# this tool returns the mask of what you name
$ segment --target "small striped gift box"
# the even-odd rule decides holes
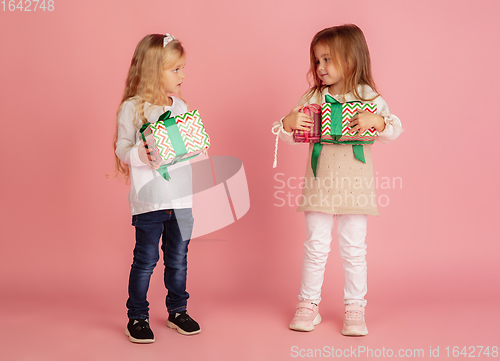
[[[314,122],[314,125],[307,131],[299,130],[295,130],[293,136],[295,142],[300,143],[319,142],[321,139],[321,106],[317,104],[310,104],[300,109],[299,111],[304,113],[310,115]]]

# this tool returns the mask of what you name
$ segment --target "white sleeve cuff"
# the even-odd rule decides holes
[[[293,136],[293,129],[291,132],[287,132],[284,128],[283,122],[284,118],[284,117],[280,119],[281,131],[282,133],[283,131],[284,135],[291,136]]]
[[[378,133],[378,140],[384,143],[388,143],[398,138],[403,131],[400,119],[396,116],[384,110],[380,115],[384,118],[385,128],[383,131]]]

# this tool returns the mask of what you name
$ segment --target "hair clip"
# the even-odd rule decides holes
[[[168,33],[167,32],[163,40],[163,47],[164,47],[169,43],[175,39],[176,38],[172,35]]]

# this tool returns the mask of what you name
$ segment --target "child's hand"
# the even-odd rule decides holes
[[[150,168],[154,169],[158,169],[160,165],[156,162],[156,158],[155,157],[151,155],[146,142],[142,141],[140,145],[138,150],[139,156],[142,162],[150,166]]]
[[[312,118],[308,115],[304,113],[298,112],[303,106],[296,106],[283,120],[283,127],[285,131],[290,132],[297,129],[307,131],[314,125]]]
[[[358,131],[362,133],[370,128],[375,128],[379,133],[385,129],[385,125],[384,118],[380,115],[369,112],[368,111],[358,110],[358,114],[354,116],[351,120],[349,124],[353,131]]]

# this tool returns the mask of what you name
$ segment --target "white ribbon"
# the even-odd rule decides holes
[[[279,124],[274,125],[271,130],[274,135],[276,135],[275,147],[274,156],[273,168],[276,168],[277,166],[277,156],[278,148],[279,136],[280,132],[284,130],[283,128],[282,119]]]
[[[167,32],[163,40],[163,47],[164,47],[170,42],[174,40],[175,38],[174,36],[168,33]]]

